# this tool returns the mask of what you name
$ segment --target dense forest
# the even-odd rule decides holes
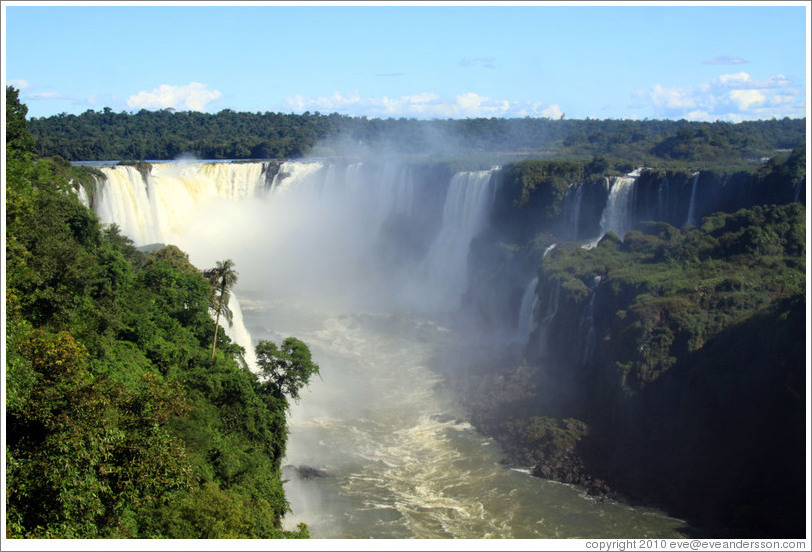
[[[280,345],[262,341],[257,348],[260,376],[246,368],[243,349],[217,330],[211,312],[228,316],[227,291],[238,275],[232,263],[224,260],[209,279],[174,245],[142,253],[114,226],[101,226],[95,214],[80,203],[68,182],[83,175],[65,163],[37,157],[16,90],[7,87],[6,244],[6,525],[8,538],[306,538],[309,530],[302,524],[295,532],[281,529],[281,518],[290,509],[282,487],[281,462],[285,452],[289,402],[318,370],[305,343],[290,337]]]
[[[586,158],[598,155],[639,163],[669,164],[702,161],[706,168],[713,164],[748,164],[804,143],[805,119],[787,119],[735,123],[658,120],[579,120],[535,118],[512,119],[484,118],[457,120],[374,119],[307,112],[303,114],[249,113],[224,110],[214,114],[171,110],[114,113],[109,107],[99,111],[89,110],[79,115],[60,114],[31,120],[29,126],[35,141],[35,152],[41,156],[60,156],[68,160],[170,160],[183,155],[191,155],[201,159],[276,159],[301,157],[307,154],[353,154],[368,148],[381,152],[392,151],[408,154],[473,155],[492,154]]]

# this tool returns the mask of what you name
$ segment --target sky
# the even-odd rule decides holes
[[[3,2],[3,81],[17,88],[31,118],[109,108],[116,112],[166,109],[215,113],[227,108],[238,112],[326,113],[385,118],[564,117],[572,119],[670,119],[738,121],[807,116],[809,2],[721,3],[564,3],[364,2],[352,4],[291,2],[286,3],[96,2]]]

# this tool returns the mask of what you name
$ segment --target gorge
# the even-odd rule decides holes
[[[115,223],[138,247],[172,243],[187,252],[193,265],[206,268],[225,256],[234,260],[241,274],[229,336],[245,348],[248,367],[256,369],[250,354],[257,339],[299,336],[310,344],[324,371],[293,410],[287,460],[292,466],[286,489],[293,511],[290,523],[306,522],[316,538],[400,537],[531,538],[638,536],[796,536],[803,531],[805,298],[802,294],[805,250],[805,176],[788,178],[781,171],[798,163],[798,154],[763,174],[670,170],[592,171],[583,163],[529,160],[484,167],[423,160],[309,159],[281,162],[157,162],[137,165],[93,164],[101,173],[95,185],[77,191],[104,223]],[[723,265],[734,254],[772,259],[758,275],[727,274]],[[663,267],[684,266],[679,276],[700,300],[673,289]],[[304,465],[325,477],[297,478]],[[770,232],[758,235],[749,229],[759,224]],[[781,284],[766,284],[781,273]]]

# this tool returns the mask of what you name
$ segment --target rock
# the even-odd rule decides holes
[[[329,477],[328,473],[320,469],[304,465],[298,466],[288,465],[284,467],[293,471],[294,471],[297,477],[302,480],[308,480],[316,478]]]

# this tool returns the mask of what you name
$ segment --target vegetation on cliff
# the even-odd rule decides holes
[[[594,494],[613,493],[659,505],[694,523],[708,536],[791,537],[803,535],[803,515],[806,304],[806,213],[802,204],[759,205],[732,213],[718,213],[705,217],[698,226],[679,228],[663,222],[649,222],[626,234],[623,241],[610,232],[591,250],[563,241],[539,263],[536,329],[525,352],[513,357],[478,361],[454,381],[477,426],[500,442],[513,462],[532,467],[536,475],[583,486]],[[538,238],[546,244],[555,237],[544,233]]]
[[[62,161],[35,157],[25,126],[25,109],[14,90],[7,88],[6,281],[6,525],[8,538],[307,538],[305,525],[292,532],[281,529],[281,518],[289,509],[282,486],[281,463],[286,446],[288,401],[317,369],[303,343],[296,341],[295,351],[275,367],[274,378],[257,376],[245,367],[242,349],[220,331],[215,356],[209,350],[216,325],[210,316],[212,289],[198,269],[174,245],[142,254],[114,227],[105,227],[75,196],[71,179],[80,175]],[[279,370],[291,370],[292,384],[278,375]]]

